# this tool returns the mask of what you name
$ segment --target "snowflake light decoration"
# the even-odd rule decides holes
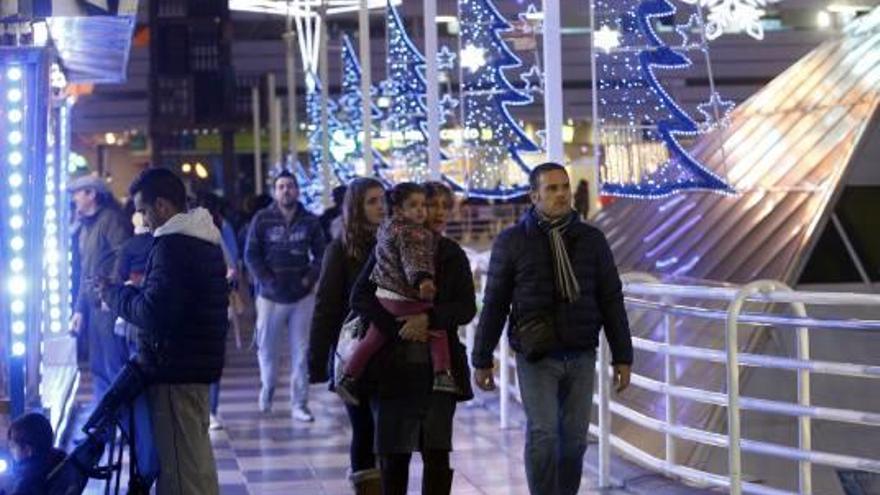
[[[725,33],[745,32],[754,39],[762,40],[764,36],[764,29],[761,21],[766,13],[766,7],[770,4],[779,2],[781,0],[679,0],[685,3],[699,6],[709,11],[705,25],[705,36],[710,40],[716,39]]]

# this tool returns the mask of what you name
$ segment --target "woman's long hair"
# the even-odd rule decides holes
[[[349,183],[343,202],[342,220],[343,224],[341,239],[346,255],[361,262],[366,259],[375,243],[377,226],[369,223],[366,218],[363,205],[365,197],[368,191],[375,188],[385,190],[381,182],[372,178],[356,178]]]

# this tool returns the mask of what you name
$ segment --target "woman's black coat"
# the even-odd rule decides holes
[[[369,392],[383,398],[402,397],[427,398],[432,389],[433,372],[429,361],[408,359],[414,344],[400,340],[398,333],[402,324],[382,307],[375,295],[376,286],[369,278],[376,259],[371,256],[355,283],[351,293],[351,309],[370,322],[376,324],[378,329],[394,339],[373,358],[367,371],[365,382]],[[472,274],[467,256],[457,243],[442,236],[439,241],[435,261],[437,293],[433,308],[429,313],[430,329],[442,329],[448,332],[453,375],[459,388],[462,392],[461,400],[468,400],[473,397],[466,351],[458,336],[458,327],[470,322],[476,314],[476,298]],[[427,344],[416,344],[424,347],[427,353]]]

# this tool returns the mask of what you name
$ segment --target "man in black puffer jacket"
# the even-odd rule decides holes
[[[504,231],[495,241],[491,257],[482,313],[475,339],[472,359],[477,386],[485,390],[493,390],[493,354],[510,313],[510,344],[517,353],[517,373],[525,412],[528,419],[525,452],[525,464],[530,492],[534,495],[575,495],[579,488],[591,410],[596,349],[602,327],[611,348],[618,393],[628,386],[633,353],[621,284],[607,240],[599,230],[582,222],[571,206],[571,192],[568,174],[560,164],[544,163],[530,173],[532,209],[514,226]]]
[[[106,286],[101,291],[103,300],[124,319],[143,330],[138,339],[137,362],[149,385],[147,394],[161,469],[156,494],[218,494],[219,486],[209,435],[209,384],[219,380],[223,367],[227,324],[227,294],[226,265],[220,245],[221,236],[209,212],[201,207],[187,213],[185,188],[180,179],[167,169],[148,169],[135,179],[130,189],[137,211],[141,212],[154,237],[142,287],[126,286]]]

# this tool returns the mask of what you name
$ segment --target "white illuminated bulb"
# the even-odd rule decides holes
[[[19,272],[23,270],[24,268],[24,260],[20,257],[14,257],[10,262],[10,267],[13,272]]]
[[[466,68],[472,72],[474,72],[481,68],[486,62],[485,53],[485,49],[477,47],[473,45],[468,45],[460,52],[460,59],[462,67]]]
[[[9,133],[8,138],[9,143],[13,145],[17,145],[21,143],[23,139],[23,134],[19,131],[16,130]]]
[[[10,292],[15,295],[20,295],[25,293],[27,289],[27,284],[25,278],[21,276],[14,276],[9,279],[8,283],[8,287]]]
[[[13,237],[10,241],[10,246],[13,250],[14,251],[21,251],[24,247],[24,239],[19,236],[15,236],[17,237]]]
[[[26,326],[23,320],[18,320],[12,323],[12,332],[17,335],[25,334]]]
[[[20,300],[15,300],[11,303],[10,308],[12,313],[15,314],[20,314],[24,313],[25,307],[25,305],[24,301]]]
[[[52,321],[51,324],[50,328],[52,333],[58,333],[62,331],[62,325],[60,321]]]
[[[12,151],[8,156],[8,163],[13,166],[17,166],[21,164],[23,160],[23,157],[21,153],[17,151]]]
[[[15,342],[12,347],[12,349],[13,355],[19,357],[24,355],[26,349],[24,343],[20,342]]]
[[[10,218],[9,223],[10,227],[15,230],[22,228],[24,223],[23,216],[19,215],[14,215]]]
[[[22,79],[22,70],[18,67],[12,67],[7,70],[7,78],[11,81],[16,82]]]
[[[20,208],[23,204],[24,201],[22,196],[19,194],[13,194],[9,199],[9,203],[10,207],[15,208]]]
[[[23,178],[21,174],[19,173],[11,173],[8,180],[10,186],[14,188],[16,188],[20,187],[23,182]]]
[[[12,103],[17,103],[21,101],[22,97],[22,91],[17,88],[11,88],[7,93],[7,100]]]
[[[16,124],[22,121],[23,115],[21,111],[17,109],[13,109],[8,112],[8,119],[11,123]]]
[[[817,26],[822,29],[829,28],[832,23],[831,15],[826,11],[822,10],[817,13]]]
[[[612,29],[607,26],[604,26],[594,33],[594,45],[598,48],[606,52],[610,52],[611,50],[620,47],[620,35],[618,31]]]

